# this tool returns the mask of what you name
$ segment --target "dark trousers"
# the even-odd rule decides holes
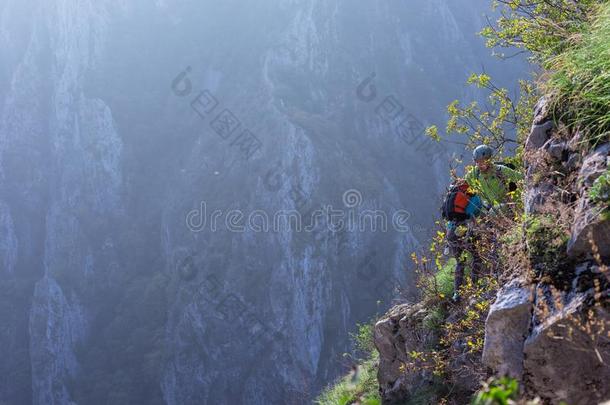
[[[473,284],[477,282],[481,271],[482,261],[476,246],[477,245],[475,236],[469,226],[468,229],[464,235],[460,236],[456,235],[456,228],[450,229],[447,234],[447,242],[450,249],[450,253],[457,261],[454,280],[454,291],[459,293],[459,288],[464,284],[464,276],[465,266],[469,264],[471,280]],[[470,263],[467,262],[466,252],[470,253]]]

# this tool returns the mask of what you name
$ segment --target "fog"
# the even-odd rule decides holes
[[[526,66],[516,59],[500,65],[476,34],[484,25],[490,4],[483,0],[280,0],[236,1],[0,0],[0,404],[306,404],[350,367],[351,332],[396,300],[412,298],[415,292],[408,256],[432,234],[451,155],[463,153],[455,143],[430,141],[422,132],[427,125],[444,123],[446,107],[452,100],[481,97],[464,84],[470,73],[486,71],[501,85],[511,86]]]

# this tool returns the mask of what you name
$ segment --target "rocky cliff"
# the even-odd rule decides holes
[[[349,349],[349,331],[374,313],[378,300],[389,303],[395,284],[411,291],[413,282],[400,270],[408,252],[419,244],[431,224],[450,147],[420,147],[423,126],[441,117],[453,95],[465,93],[460,79],[482,65],[511,82],[516,73],[505,74],[472,34],[481,27],[484,0],[388,2],[384,1],[320,0],[227,1],[7,0],[0,2],[0,362],[0,402],[15,404],[133,404],[304,403],[339,372],[341,354]],[[306,216],[322,206],[346,207],[354,210],[410,211],[407,230],[399,232],[337,232],[322,224],[314,232],[241,230],[242,222],[229,230],[224,216],[213,229],[209,219],[214,210],[267,213],[293,209]],[[342,199],[349,189],[356,200]]]
[[[544,98],[535,106],[533,126],[525,144],[524,156],[526,176],[524,194],[526,220],[517,240],[501,239],[503,244],[513,243],[526,253],[522,261],[502,261],[503,266],[495,276],[500,279],[501,289],[487,289],[488,297],[471,294],[463,305],[450,305],[444,322],[461,324],[467,333],[452,342],[443,341],[426,320],[432,310],[430,303],[404,304],[392,309],[375,324],[375,342],[380,355],[378,379],[383,403],[411,403],[415,396],[439,383],[448,385],[453,392],[449,397],[460,403],[458,392],[463,392],[462,401],[467,401],[483,380],[492,375],[513,377],[521,384],[523,397],[538,398],[545,403],[596,404],[610,399],[610,248],[610,224],[607,195],[601,198],[595,189],[610,169],[610,143],[599,143],[592,148],[583,143],[581,130],[570,130],[553,120],[549,113],[548,101]],[[418,354],[439,345],[459,347],[442,360],[449,370],[438,373],[425,362],[417,362]],[[478,351],[474,338],[476,331],[467,321],[469,316],[478,318],[475,308],[480,309],[482,345]],[[429,403],[434,403],[434,395],[429,395]],[[472,366],[464,368],[464,360]]]

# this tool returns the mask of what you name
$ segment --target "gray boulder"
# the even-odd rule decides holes
[[[526,213],[530,214],[539,213],[541,208],[549,198],[555,191],[555,186],[550,182],[545,181],[534,187],[528,188],[525,193],[525,207]]]
[[[547,98],[543,96],[539,99],[534,108],[534,114],[533,125],[539,125],[549,120],[549,112],[550,106]]]
[[[598,297],[598,305],[593,305],[594,290],[582,293],[572,293],[561,298],[559,306],[556,301],[550,313],[540,317],[541,322],[535,326],[524,344],[524,376],[527,390],[552,403],[559,403],[563,401],[572,405],[596,404],[610,397],[610,342],[607,337],[610,314],[608,310],[608,290]],[[585,316],[590,312],[594,315],[594,323],[587,323]],[[544,305],[545,309],[551,305]]]
[[[404,304],[394,307],[376,323],[374,330],[374,342],[379,354],[379,360],[378,380],[383,404],[395,404],[402,403],[409,395],[430,382],[431,376],[428,371],[405,372],[404,365],[412,361],[409,357],[408,353],[414,350],[421,350],[427,342],[431,342],[435,338],[431,335],[423,336],[416,331],[421,331],[421,323],[426,314],[425,306],[421,303],[416,304]]]
[[[551,121],[547,121],[539,125],[533,125],[531,129],[525,145],[526,150],[531,150],[540,148],[547,142],[550,137],[551,131],[555,128],[555,124]]]
[[[500,375],[507,375],[521,380],[523,369],[523,344],[529,332],[532,317],[533,299],[533,287],[524,280],[515,279],[499,291],[495,302],[491,307],[485,325],[485,339],[482,357],[483,363]]]
[[[575,130],[571,138],[569,140],[567,145],[570,150],[575,151],[579,150],[584,138],[583,132],[579,131],[581,130]]]
[[[566,142],[555,139],[549,139],[543,146],[543,148],[548,154],[550,156],[554,159],[559,161],[563,161],[567,160],[568,156],[568,148]]]
[[[584,158],[578,178],[579,186],[583,191],[590,187],[597,178],[607,169],[608,159],[610,155],[610,143],[605,143],[607,144],[600,145]]]
[[[567,160],[564,164],[565,168],[571,171],[576,169],[580,163],[581,158],[579,153],[573,152],[574,153],[570,153]]]
[[[575,213],[575,218],[572,227],[571,236],[568,242],[567,252],[569,257],[574,258],[591,256],[593,242],[599,250],[600,255],[604,258],[610,257],[610,221],[604,219],[603,213],[603,207],[593,204],[586,196],[579,200]]]
[[[548,100],[543,96],[537,103],[534,109],[534,118],[532,127],[529,135],[526,141],[526,150],[530,150],[540,148],[546,143],[550,136],[551,131],[555,128],[555,124],[549,118],[549,107]]]
[[[581,197],[576,208],[571,233],[571,237],[568,243],[568,255],[573,258],[590,255],[591,249],[591,240],[594,241],[598,248],[602,257],[610,257],[610,221],[604,219],[602,212],[605,207],[600,206],[592,203],[588,197],[588,191],[598,177],[607,170],[607,162],[610,151],[610,142],[598,147],[584,159],[578,178],[578,186]]]

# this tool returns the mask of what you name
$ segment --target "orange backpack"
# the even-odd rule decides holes
[[[469,215],[466,213],[466,209],[470,201],[470,194],[468,193],[469,185],[466,183],[461,183],[457,184],[453,184],[449,189],[445,197],[441,210],[442,217],[447,220],[452,221],[463,221],[469,219]]]

